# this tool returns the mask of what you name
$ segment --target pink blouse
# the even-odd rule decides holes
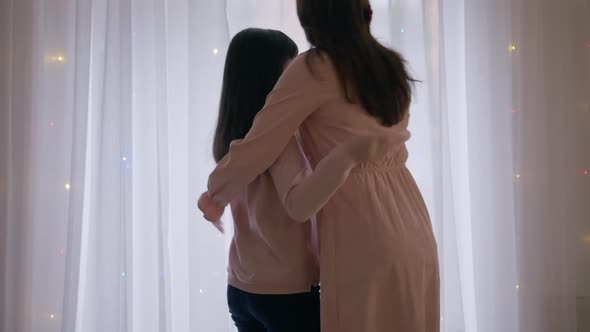
[[[271,167],[243,189],[231,202],[231,209],[234,220],[234,235],[230,248],[228,272],[228,284],[244,291],[257,294],[285,294],[309,292],[311,286],[319,283],[318,247],[315,223],[308,222],[345,180],[355,163],[349,156],[345,146],[335,149],[316,168],[312,174],[296,137],[290,140],[285,149]]]

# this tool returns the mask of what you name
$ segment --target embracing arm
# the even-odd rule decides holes
[[[295,137],[291,140],[283,152],[269,170],[280,198],[290,217],[296,221],[303,222],[307,221],[320,210],[346,181],[351,171],[360,163],[381,158],[389,152],[393,145],[392,139],[385,137],[355,137],[348,142],[338,146],[319,162],[311,173],[306,175],[306,170],[309,170],[305,156]]]
[[[350,172],[357,164],[344,145],[337,147],[327,156],[320,161],[313,172],[307,175],[306,171],[310,169],[296,139],[293,137],[281,155],[269,170],[280,198],[286,210],[291,218],[299,222],[306,222],[321,209],[346,180]]]
[[[273,90],[269,95],[265,106],[255,119],[252,128],[243,140],[232,143],[228,153],[209,176],[208,187],[208,193],[211,199],[220,206],[225,206],[236,196],[243,187],[247,185],[272,165],[291,139],[299,126],[311,113],[319,108],[329,97],[324,82],[315,78],[309,70],[306,63],[305,54],[295,59],[286,70]]]

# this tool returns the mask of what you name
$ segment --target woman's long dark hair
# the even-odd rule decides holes
[[[298,15],[302,26],[311,45],[315,47],[311,54],[324,53],[329,56],[335,67],[345,95],[349,102],[357,102],[363,105],[367,112],[380,120],[383,125],[390,126],[400,123],[411,102],[412,85],[414,81],[407,71],[404,60],[400,54],[383,46],[371,35],[369,27],[372,15],[368,0],[297,0]]]
[[[230,143],[234,140],[244,138],[251,127],[256,114],[263,108],[267,96],[271,91],[282,73],[287,62],[297,56],[298,52],[297,46],[290,38],[280,31],[250,28],[242,31],[235,35],[229,46],[225,65],[218,121],[213,147],[214,158],[218,163],[228,152]]]

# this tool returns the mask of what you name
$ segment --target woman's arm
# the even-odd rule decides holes
[[[241,189],[270,167],[280,154],[303,121],[326,101],[332,97],[333,92],[326,80],[319,79],[315,76],[322,73],[310,72],[305,60],[307,54],[303,54],[294,60],[286,70],[273,90],[269,95],[265,106],[255,119],[252,128],[243,140],[234,142],[230,145],[229,152],[216,167],[209,177],[208,186],[209,197],[219,206],[225,206],[238,194]]]
[[[303,222],[308,220],[319,211],[345,182],[351,171],[360,163],[380,158],[387,154],[392,148],[392,139],[381,137],[358,137],[333,149],[326,157],[321,160],[311,174],[306,174],[310,169],[304,154],[297,140],[294,136],[277,160],[269,170],[280,198],[290,217],[296,221]]]

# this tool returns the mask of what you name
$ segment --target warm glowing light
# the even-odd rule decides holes
[[[520,179],[521,178],[521,174],[516,174],[515,177],[516,179]]]
[[[517,51],[518,50],[518,46],[517,45],[513,43],[513,45],[512,43],[509,47],[509,51],[512,52],[512,53]]]
[[[219,53],[219,50],[216,48],[213,49],[213,54],[216,55]]]
[[[519,289],[520,287],[518,283],[516,286],[516,289]]]
[[[50,316],[50,319],[54,319],[55,318],[54,314],[50,314],[49,318]]]
[[[203,289],[199,289],[199,293],[203,294],[201,293],[203,293]]]
[[[64,186],[65,189],[69,191],[71,189],[71,185],[68,183],[67,182]]]
[[[55,123],[54,125],[54,122],[50,122],[50,126],[53,127],[54,127]]]
[[[66,59],[64,55],[48,55],[46,58],[47,61],[53,63],[65,63],[66,61]]]

